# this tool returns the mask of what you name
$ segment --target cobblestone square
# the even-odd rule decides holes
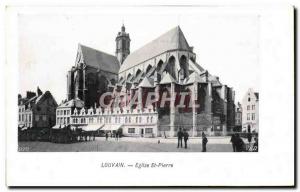
[[[108,138],[108,142],[102,137],[97,137],[95,141],[80,142],[76,143],[67,144],[46,142],[40,142],[36,141],[30,142],[19,142],[19,151],[28,152],[201,152],[202,150],[201,138],[192,138],[188,140],[188,148],[177,148],[177,138],[136,138],[124,137],[119,139],[118,141],[114,138]],[[216,137],[212,138],[208,138],[207,152],[232,152],[232,147],[229,137]]]

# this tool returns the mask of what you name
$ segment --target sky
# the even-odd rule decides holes
[[[259,47],[260,19],[258,15],[249,12],[191,8],[144,8],[100,8],[72,10],[52,10],[24,13],[19,15],[18,24],[19,35],[18,39],[19,49],[19,92],[24,96],[27,90],[36,91],[38,85],[42,91],[49,90],[59,104],[67,96],[67,72],[75,63],[77,48],[79,43],[105,52],[114,55],[115,51],[115,39],[123,23],[131,39],[131,52],[139,48],[176,26],[180,26],[190,46],[194,46],[194,52],[197,56],[197,62],[212,75],[220,76],[220,82],[234,88],[236,95],[235,102],[240,101],[250,87],[259,92],[259,83],[260,51]]]

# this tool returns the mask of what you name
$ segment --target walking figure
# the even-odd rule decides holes
[[[184,139],[185,149],[187,148],[187,141],[189,137],[189,136],[188,132],[184,129],[183,135]]]
[[[236,152],[241,152],[245,151],[245,146],[244,142],[241,137],[240,137],[238,133],[237,133],[235,137],[236,137]]]
[[[178,144],[177,148],[179,148],[179,145],[182,149],[182,141],[183,135],[182,128],[179,128],[179,130],[177,134],[178,140]]]
[[[252,140],[252,137],[251,133],[248,133],[247,137],[249,144],[250,144]]]
[[[202,136],[202,152],[206,152],[206,145],[208,141],[208,140],[205,134],[204,133],[203,131]]]
[[[116,139],[118,142],[119,134],[117,131],[116,133],[115,137],[116,135]]]
[[[106,141],[108,140],[108,132],[105,133]]]
[[[230,142],[232,143],[233,151],[234,152],[236,152],[236,138],[235,134],[232,134]]]
[[[254,140],[253,148],[253,152],[258,152],[258,137],[255,137]]]

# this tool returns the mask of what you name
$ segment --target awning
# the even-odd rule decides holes
[[[112,131],[117,130],[123,126],[123,124],[108,124],[104,125],[104,127],[100,130],[107,131]]]
[[[61,129],[67,126],[68,125],[55,125],[51,128],[54,129]]]
[[[84,131],[96,131],[100,129],[105,125],[103,124],[88,124],[90,125],[83,126],[82,129]]]
[[[28,128],[29,127],[25,127],[21,128],[21,131],[27,130]]]

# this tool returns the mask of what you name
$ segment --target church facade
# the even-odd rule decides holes
[[[189,45],[180,27],[177,26],[134,52],[130,53],[130,38],[123,25],[116,38],[116,51],[114,56],[79,44],[75,65],[68,71],[67,80],[67,100],[81,99],[84,103],[84,107],[80,109],[75,108],[70,114],[70,124],[74,127],[83,127],[93,124],[95,128],[102,130],[112,130],[121,129],[124,135],[147,136],[175,136],[179,128],[185,129],[193,136],[200,136],[202,132],[212,135],[225,135],[233,130],[235,123],[234,89],[220,82],[219,77],[211,75],[208,71],[202,68],[196,61],[196,55],[193,51],[193,47]],[[101,96],[106,93],[112,93],[104,100],[109,104],[106,108],[100,105]],[[152,104],[147,103],[148,95],[152,92]],[[124,101],[117,105],[113,105],[116,99],[120,99]],[[137,101],[135,105],[130,105],[131,100],[135,100],[135,95]]]

